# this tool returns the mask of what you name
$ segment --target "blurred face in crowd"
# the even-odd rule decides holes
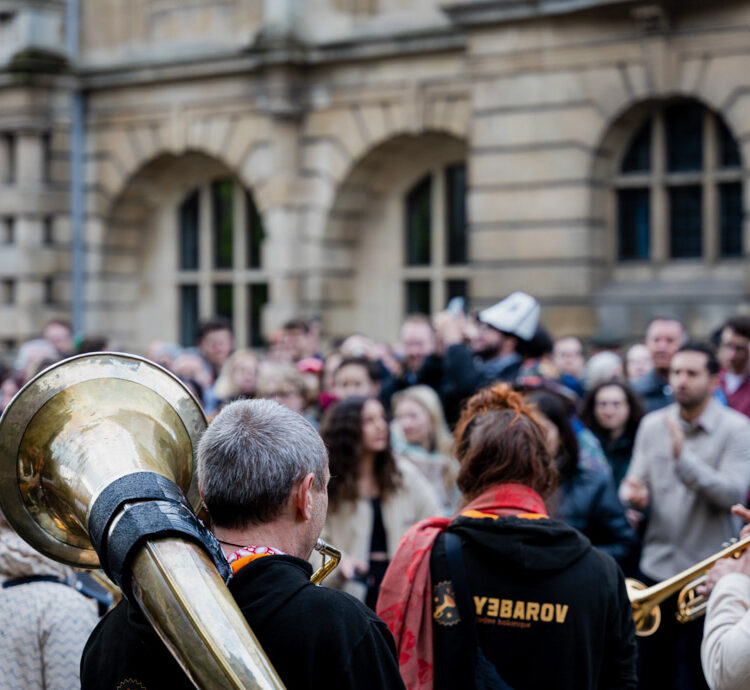
[[[343,355],[337,351],[333,351],[326,356],[324,364],[322,380],[322,389],[328,392],[333,390],[334,384],[334,376],[340,364],[343,359]]]
[[[213,365],[216,370],[219,370],[231,353],[234,347],[233,335],[231,331],[227,329],[217,329],[210,331],[204,335],[199,344],[199,348],[209,362]]]
[[[418,402],[412,398],[406,397],[400,399],[395,409],[394,418],[408,443],[422,447],[430,450],[434,430],[432,420],[427,410]]]
[[[407,369],[414,372],[418,371],[422,366],[426,358],[435,352],[435,337],[432,329],[429,324],[421,322],[407,322],[403,324],[401,331],[401,339],[404,351],[404,362]]]
[[[594,416],[597,422],[603,429],[614,432],[613,436],[618,437],[624,430],[630,413],[630,409],[625,391],[618,386],[605,386],[597,392],[594,404]]]
[[[19,386],[13,378],[6,378],[0,385],[0,412],[4,411],[7,406],[13,397],[19,390]]]
[[[285,381],[280,380],[275,382],[271,381],[266,382],[268,387],[261,392],[262,398],[273,400],[300,414],[304,411],[305,405],[305,399],[301,391],[290,383]]]
[[[497,356],[500,352],[504,341],[504,337],[502,333],[494,328],[480,321],[477,324],[476,334],[472,343],[473,350],[481,357],[488,359]]]
[[[365,367],[359,364],[352,363],[339,367],[334,374],[333,383],[333,393],[339,400],[355,396],[360,396],[367,397],[377,395],[378,391],[378,386],[371,379],[369,373]]]
[[[386,450],[389,443],[389,430],[384,408],[381,403],[373,399],[369,399],[365,404],[362,410],[362,448],[365,452],[378,453]]]
[[[626,368],[628,381],[635,381],[643,378],[652,370],[653,364],[651,354],[649,350],[644,344],[639,343],[632,346],[628,351],[626,358]]]
[[[64,355],[69,355],[73,353],[74,347],[71,330],[65,325],[61,323],[57,323],[53,322],[46,325],[43,331],[43,337],[52,344],[59,354]]]
[[[281,344],[283,349],[291,357],[292,361],[298,361],[313,354],[309,352],[310,346],[310,338],[308,333],[302,328],[289,328],[283,330],[281,336]]]
[[[722,330],[720,338],[720,345],[718,353],[718,358],[722,367],[731,373],[738,374],[745,374],[748,370],[748,364],[750,360],[750,340],[728,327]]]
[[[583,375],[585,364],[583,353],[583,347],[581,342],[578,338],[572,337],[567,337],[555,341],[553,352],[553,363],[560,373],[567,374],[580,379]]]
[[[669,371],[671,359],[684,341],[684,332],[680,323],[676,321],[659,319],[652,322],[646,333],[645,344],[650,351],[655,369],[663,374]]]
[[[542,427],[545,433],[547,449],[553,458],[557,456],[559,451],[561,441],[559,431],[557,425],[553,422],[545,415],[538,410],[537,409],[536,416]]]
[[[173,373],[183,380],[192,380],[196,382],[204,389],[210,386],[213,382],[213,377],[207,366],[202,358],[196,354],[188,353],[182,353],[173,361]]]
[[[254,355],[248,354],[240,357],[236,361],[232,370],[231,379],[234,386],[239,393],[246,394],[250,394],[255,392],[257,386],[258,366],[258,360]]]
[[[702,352],[685,351],[674,354],[670,368],[669,383],[672,388],[675,400],[684,408],[693,409],[702,405],[712,396],[715,385],[716,377],[710,374],[707,367],[708,357]]]

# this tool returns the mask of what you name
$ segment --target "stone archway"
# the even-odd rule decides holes
[[[247,277],[242,271],[208,271],[203,258],[202,269],[192,276],[179,268],[179,208],[188,195],[216,180],[234,180],[237,190],[246,190],[226,164],[204,153],[188,152],[181,155],[163,154],[148,162],[133,175],[117,198],[105,219],[89,232],[89,265],[96,268],[88,282],[90,330],[110,334],[116,344],[142,351],[149,341],[157,339],[178,341],[180,328],[180,286],[186,278],[200,290],[199,316],[204,318],[216,312],[211,289],[214,284],[240,285]],[[243,313],[237,324],[244,325],[246,295],[237,290],[235,309]],[[210,225],[212,210],[209,202],[202,205],[201,222]],[[247,328],[238,327],[238,342],[245,345]],[[234,200],[235,206],[253,202],[239,198]],[[236,209],[237,219],[247,210],[243,206]],[[202,250],[211,245],[204,242]]]
[[[319,241],[322,260],[318,269],[306,276],[308,311],[323,313],[327,333],[333,337],[357,331],[386,340],[395,340],[404,311],[404,283],[410,274],[433,285],[434,302],[442,302],[445,298],[444,282],[456,276],[466,277],[466,266],[447,266],[442,253],[445,197],[443,173],[447,166],[465,163],[467,152],[465,141],[455,136],[437,131],[395,136],[373,148],[354,165],[339,186],[327,217],[324,235]],[[434,176],[435,184],[432,193],[433,230],[442,239],[434,241],[433,263],[408,272],[404,265],[404,202],[407,192],[425,176]]]

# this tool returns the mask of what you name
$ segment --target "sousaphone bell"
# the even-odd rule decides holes
[[[282,684],[222,579],[228,568],[217,542],[192,512],[201,506],[194,474],[194,451],[207,422],[200,405],[175,376],[146,359],[117,353],[98,353],[70,358],[42,372],[21,389],[0,419],[0,507],[14,529],[39,552],[74,567],[103,568],[132,602],[139,607],[193,683],[200,688],[283,688]]]

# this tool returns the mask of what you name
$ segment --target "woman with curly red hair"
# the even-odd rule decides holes
[[[466,505],[455,518],[432,518],[418,523],[404,535],[381,585],[377,611],[390,628],[398,648],[402,676],[408,688],[573,688],[636,688],[636,651],[632,613],[621,572],[612,558],[592,548],[588,539],[571,527],[548,517],[544,502],[557,488],[557,471],[535,409],[503,383],[478,392],[467,403],[455,430],[455,454],[461,466],[457,481]]]

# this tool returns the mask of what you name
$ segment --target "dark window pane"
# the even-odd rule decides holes
[[[51,246],[55,244],[54,221],[54,216],[45,216],[43,220],[42,237],[42,241],[45,246]]]
[[[179,287],[180,343],[184,346],[190,346],[194,345],[197,332],[198,316],[198,287],[194,285],[184,285]]]
[[[408,281],[405,283],[406,291],[406,313],[410,314],[414,313],[431,314],[430,281]]]
[[[264,236],[264,232],[260,215],[250,193],[246,191],[247,227],[247,268],[260,268],[262,258],[261,249]]]
[[[743,250],[742,234],[743,230],[742,183],[725,183],[719,185],[720,227],[720,255],[726,257],[742,256]]]
[[[406,265],[428,265],[431,260],[431,189],[432,183],[431,176],[426,176],[407,194],[406,201]]]
[[[263,283],[253,284],[248,286],[248,301],[249,309],[248,328],[249,326],[248,340],[253,347],[259,347],[265,345],[262,332],[262,314],[264,305],[268,302],[268,285]]]
[[[741,167],[741,159],[739,147],[737,142],[722,119],[717,117],[718,125],[719,147],[719,164],[721,168],[730,168]]]
[[[468,301],[468,284],[466,280],[462,279],[456,279],[452,280],[448,280],[446,284],[447,302],[456,297],[460,297]]]
[[[705,109],[699,104],[690,102],[675,104],[665,109],[665,121],[667,145],[667,168],[669,172],[681,172],[701,170],[703,165],[703,128]]]
[[[678,258],[700,257],[702,253],[702,188],[697,185],[675,187],[669,188],[670,211],[670,235],[671,257]]]
[[[623,173],[649,172],[651,167],[651,146],[652,118],[649,118],[636,132],[629,143],[627,151],[623,159],[621,169]]]
[[[231,322],[233,321],[233,288],[232,284],[216,284],[214,287],[214,313],[218,316],[225,318]]]
[[[213,236],[214,244],[213,249],[214,267],[218,269],[225,269],[232,268],[233,262],[233,198],[234,182],[230,179],[215,180],[212,184],[213,228]]]
[[[456,164],[448,167],[445,172],[446,194],[447,240],[446,256],[448,264],[465,264],[467,260],[467,229],[466,206],[466,164]]]
[[[646,189],[625,189],[617,191],[618,211],[618,256],[620,260],[639,259],[648,259],[650,254],[650,191]]]
[[[179,266],[181,270],[198,270],[199,232],[199,192],[195,191],[179,206],[179,233],[180,251]]]

